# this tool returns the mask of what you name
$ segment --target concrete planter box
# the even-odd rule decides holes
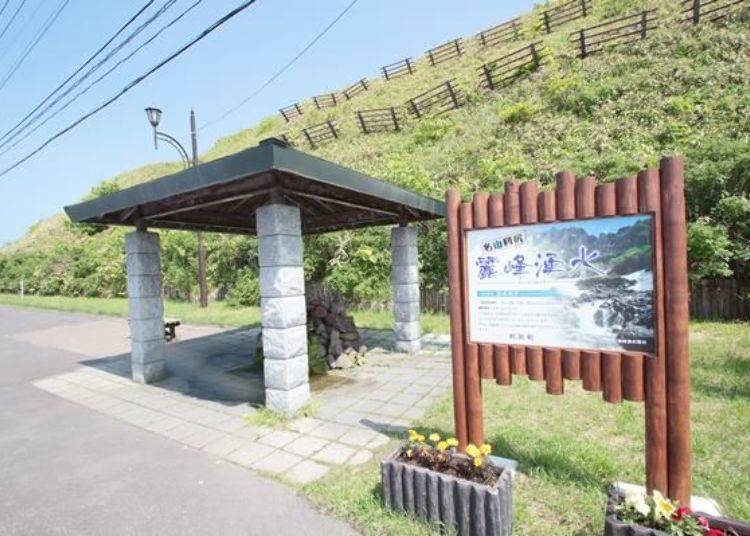
[[[622,500],[622,497],[616,493],[610,493],[605,514],[605,523],[604,536],[668,536],[666,532],[638,525],[632,525],[618,520],[616,514],[616,509]],[[725,518],[708,515],[699,512],[695,512],[696,516],[705,517],[712,528],[716,528],[724,530],[729,534],[737,534],[737,536],[750,536],[750,524],[731,520]]]
[[[480,484],[402,462],[396,459],[401,450],[400,447],[381,462],[382,501],[386,508],[408,512],[423,520],[455,528],[459,535],[484,536],[505,536],[511,534],[513,517],[512,502],[512,468],[501,465],[492,460],[499,473],[495,487]]]

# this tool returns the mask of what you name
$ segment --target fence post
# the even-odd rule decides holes
[[[482,69],[483,73],[487,81],[487,85],[488,89],[493,90],[495,89],[495,87],[492,79],[491,72],[489,65],[490,64],[483,64]]]
[[[452,87],[451,82],[450,80],[446,82],[447,89],[450,95],[452,101],[454,105],[454,108],[458,108],[459,106],[458,100],[453,88]]]
[[[366,127],[361,111],[357,111],[356,113],[360,123],[362,130],[364,134],[368,134],[368,131]]]
[[[434,66],[435,66],[435,61],[433,56],[433,52],[430,50],[428,53],[431,65]]]
[[[298,103],[295,103],[294,105],[296,110],[299,115],[302,115],[302,110],[300,108]]]
[[[544,11],[542,14],[543,16],[543,20],[547,34],[551,33],[548,11]]]
[[[519,38],[519,32],[517,24],[515,20],[512,22],[513,34],[513,38],[514,40],[518,40]]]
[[[644,10],[642,14],[641,21],[641,38],[644,39],[646,38],[647,30],[648,15],[648,11]]]
[[[307,139],[310,144],[311,148],[315,149],[316,147],[314,142],[308,131],[309,130],[305,128],[304,127],[303,132]]]
[[[585,31],[586,30],[582,29],[580,31],[580,35],[579,42],[580,40],[581,57],[582,59],[586,57],[587,54],[585,40]]]
[[[390,108],[391,115],[394,125],[396,131],[399,131],[400,129],[398,122],[398,120],[395,109],[392,105]]]
[[[410,74],[413,74],[411,63],[409,59],[410,58],[406,58],[406,65]]]
[[[414,99],[410,99],[409,102],[412,108],[412,110],[414,114],[417,118],[421,118],[421,114],[418,107],[415,102]]]
[[[458,56],[462,55],[462,52],[459,39],[456,39],[454,42],[455,49]]]
[[[534,69],[536,69],[539,67],[540,63],[536,48],[536,44],[537,43],[533,42],[530,45],[530,50],[532,58]]]
[[[583,17],[586,17],[588,13],[587,12],[587,7],[586,0],[581,0],[581,4]]]
[[[695,25],[699,24],[700,20],[700,15],[701,1],[699,0],[693,0],[693,5],[692,9],[693,9],[692,21],[694,25]]]
[[[326,123],[329,128],[330,131],[334,138],[338,138],[338,135],[335,128],[332,123],[331,120],[327,120]]]
[[[382,67],[383,74],[386,80],[388,81],[389,79],[389,75],[388,71],[386,67]]]

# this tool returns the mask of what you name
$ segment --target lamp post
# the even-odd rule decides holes
[[[183,145],[175,138],[157,129],[161,119],[162,110],[155,107],[148,107],[145,109],[148,120],[153,129],[154,147],[158,150],[158,143],[160,140],[169,144],[177,150],[186,168],[196,166],[198,162],[197,151],[197,139],[196,124],[194,110],[190,110],[190,127],[191,137],[192,159],[188,154]],[[206,254],[203,237],[203,232],[197,232],[198,246],[197,259],[198,263],[199,297],[200,307],[206,308],[208,304],[208,292],[206,276]]]

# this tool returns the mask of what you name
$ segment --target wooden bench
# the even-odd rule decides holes
[[[180,319],[168,318],[164,318],[164,334],[166,342],[170,342],[176,338],[176,328],[181,325]]]

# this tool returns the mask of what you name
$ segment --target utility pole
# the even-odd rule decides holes
[[[199,289],[199,301],[201,309],[208,307],[208,290],[206,268],[207,263],[203,232],[198,230],[197,234],[198,248],[197,254]],[[194,168],[198,163],[198,158],[197,135],[195,115],[194,111],[191,107],[190,116],[190,123],[192,154],[192,160],[191,164]]]

